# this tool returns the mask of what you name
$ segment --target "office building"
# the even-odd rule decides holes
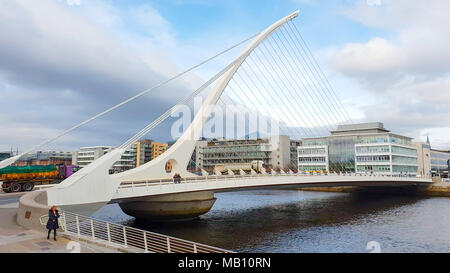
[[[140,140],[132,145],[125,151],[120,160],[113,165],[112,172],[116,173],[121,172],[138,167],[154,159],[166,151],[168,144],[154,142],[151,140]],[[105,154],[110,150],[114,148],[113,146],[96,146],[92,147],[83,147],[78,151],[73,153],[72,158],[73,163],[81,167],[84,167]]]
[[[430,152],[430,160],[431,172],[432,176],[438,176],[447,178],[449,177],[450,165],[450,151],[446,150],[431,149]]]
[[[112,146],[94,146],[92,147],[81,147],[79,151],[73,153],[72,156],[72,161],[74,165],[77,165],[81,167],[84,167],[91,163],[95,160],[99,158],[108,152],[109,150],[115,148]]]
[[[211,172],[217,164],[238,163],[250,163],[255,160],[264,162],[264,166],[268,168],[288,170],[291,167],[296,166],[293,162],[293,157],[296,157],[296,147],[300,142],[291,140],[289,136],[274,136],[264,139],[252,139],[230,140],[225,139],[203,140],[197,142],[195,152],[195,160],[197,169],[204,169]]]
[[[165,152],[168,148],[168,144],[164,143],[154,142],[151,143],[152,151],[152,159],[154,159],[156,158]]]
[[[383,123],[365,123],[359,124],[339,125],[337,130],[330,132],[331,136],[302,139],[302,146],[298,147],[298,171],[319,171],[342,172],[370,173],[393,174],[416,174],[418,170],[418,158],[416,146],[412,144],[412,138],[392,133],[384,128]]]
[[[431,157],[431,146],[429,142],[429,139],[427,139],[427,142],[414,142],[415,147],[416,146],[418,157],[418,173],[419,175],[430,176],[431,174],[431,160],[430,155]]]
[[[2,161],[13,156],[13,153],[11,152],[0,152],[0,161]]]
[[[449,178],[450,164],[450,150],[446,150],[434,149],[431,146],[428,136],[426,143],[420,142],[413,143],[416,145],[418,152],[418,156],[419,170],[420,174],[428,175],[433,177],[438,176],[445,178]]]
[[[153,147],[152,145],[153,141],[151,140],[141,140],[137,142],[133,145],[136,147],[136,167],[138,167],[152,160],[153,158]]]
[[[42,165],[46,166],[49,165],[72,165],[72,152],[60,151],[39,151],[32,154],[28,154],[21,157],[14,165],[19,166],[25,166]]]

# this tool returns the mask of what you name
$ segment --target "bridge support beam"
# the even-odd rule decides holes
[[[123,212],[138,219],[153,221],[166,221],[189,220],[197,217],[210,211],[216,200],[214,196],[214,192],[207,191],[205,192],[183,193],[160,196],[146,197],[129,200],[122,200],[119,204]]]

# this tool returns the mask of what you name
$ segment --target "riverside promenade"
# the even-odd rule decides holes
[[[56,242],[52,238],[48,240],[45,225],[48,212],[48,208],[35,200],[42,194],[42,190],[25,194],[20,193],[12,194],[0,193],[0,253],[115,253],[119,252],[132,253],[230,253],[230,251],[199,243],[117,224],[103,221],[65,211],[60,211],[60,229]],[[37,214],[31,222],[29,215]],[[19,222],[20,217],[24,217],[25,221]],[[31,211],[24,211],[24,206]]]
[[[112,253],[118,252],[120,251],[85,242],[75,242],[60,233],[57,237],[57,241],[54,241],[51,235],[51,240],[47,240],[47,233],[27,229],[18,225],[16,220],[16,216],[20,197],[24,194],[5,194],[0,191],[0,253]]]

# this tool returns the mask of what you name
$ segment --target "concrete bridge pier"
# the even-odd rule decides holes
[[[210,211],[216,200],[212,191],[206,191],[202,192],[184,193],[159,196],[142,197],[137,199],[127,200],[123,200],[118,203],[123,212],[138,219],[153,221],[170,221],[189,220],[197,217]]]

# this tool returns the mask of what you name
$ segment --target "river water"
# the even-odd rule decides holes
[[[123,213],[117,204],[106,205],[92,217],[215,246],[238,252],[304,253],[367,252],[367,244],[374,241],[380,248],[381,252],[450,252],[450,198],[361,194],[274,190],[258,190],[215,194],[218,200],[210,212],[193,221],[170,223],[152,223],[137,221]]]

